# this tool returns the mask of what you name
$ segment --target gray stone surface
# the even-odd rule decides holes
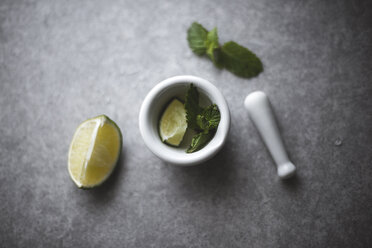
[[[187,1],[23,1],[1,0],[0,6],[0,247],[372,247],[372,1],[297,1],[293,0]],[[141,102],[152,87],[165,78],[182,74],[191,74],[208,79],[218,87],[226,98],[232,114],[232,126],[227,143],[218,155],[207,163],[196,167],[182,168],[164,164],[145,147],[138,130],[138,114]],[[124,138],[123,156],[113,176],[102,187],[89,191],[79,190],[70,180],[67,170],[67,152],[73,134],[79,122],[102,113],[108,114],[121,127]],[[193,55],[186,43],[186,28],[196,19],[208,28],[218,27],[221,41],[234,40],[256,52],[263,62],[266,70],[259,77],[249,80],[238,78],[224,70],[218,70],[207,60]],[[243,100],[248,93],[258,89],[266,92],[271,98],[290,157],[298,167],[298,177],[286,182],[280,181],[276,176],[274,164],[243,108]]]

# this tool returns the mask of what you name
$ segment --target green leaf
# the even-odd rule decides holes
[[[204,109],[199,106],[199,94],[197,88],[191,83],[187,92],[185,101],[186,117],[188,127],[198,132],[192,139],[191,143],[188,149],[187,148],[187,153],[191,153],[201,149],[212,139],[215,133],[220,121],[220,112],[216,104],[213,104]]]
[[[203,110],[199,105],[199,94],[196,88],[193,84],[190,84],[190,86],[187,92],[185,102],[185,106],[187,123],[189,128],[199,130],[197,123],[197,117]]]
[[[194,22],[189,28],[187,32],[187,38],[189,46],[194,53],[198,55],[203,55],[207,52],[207,48],[206,44],[208,31],[200,24],[196,22]]]
[[[217,128],[219,124],[221,116],[220,117],[220,112],[216,104],[211,104],[213,105],[208,106],[202,113],[197,116],[197,123],[200,128],[206,133],[211,130]]]
[[[217,62],[218,62],[217,59],[216,55],[217,55],[215,51],[219,49],[219,43],[218,39],[217,28],[215,28],[208,32],[207,36],[206,45],[207,49],[206,53],[209,58],[211,59],[214,64],[218,65]]]
[[[215,28],[208,32],[207,35],[207,46],[214,45],[212,46],[218,47],[219,43],[217,29],[215,26]]]
[[[192,141],[188,149],[187,148],[187,153],[191,153],[197,151],[201,149],[207,144],[209,143],[209,142],[213,137],[215,133],[214,131],[211,131],[207,133],[201,132],[195,135],[192,139]]]
[[[263,71],[263,67],[262,63],[258,57],[252,52],[246,48],[236,43],[236,42],[231,41],[224,44],[221,49],[221,62],[224,66],[227,69],[231,72],[240,77],[246,78],[250,78],[256,76]]]

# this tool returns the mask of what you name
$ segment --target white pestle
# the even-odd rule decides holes
[[[277,166],[277,173],[280,178],[283,179],[289,178],[295,174],[296,168],[295,166],[289,159],[286,151],[274,117],[273,112],[269,100],[267,96],[264,92],[260,91],[255,91],[247,96],[244,102],[245,107],[248,111],[249,116],[252,121],[258,130],[263,140],[275,162]]]

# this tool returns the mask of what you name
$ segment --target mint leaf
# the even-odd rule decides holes
[[[210,45],[211,46],[215,47],[215,48],[219,46],[219,42],[218,37],[217,28],[215,28],[213,29],[207,33],[207,38],[206,43],[209,50]]]
[[[224,44],[221,49],[221,62],[225,68],[236,75],[240,77],[246,78],[250,78],[256,76],[263,71],[263,67],[262,63],[258,57],[252,52],[246,48],[236,43],[236,42],[231,41]]]
[[[207,36],[206,45],[207,49],[206,53],[207,55],[212,61],[216,66],[219,66],[218,61],[219,56],[218,58],[217,50],[219,50],[219,44],[218,39],[217,28],[215,28],[208,32]]]
[[[220,121],[221,115],[220,117],[220,112],[216,104],[211,104],[213,105],[208,106],[202,113],[197,116],[197,123],[200,128],[201,129],[206,133],[211,130],[213,129],[217,129],[218,126]]]
[[[209,142],[213,137],[215,133],[214,131],[211,131],[206,133],[202,132],[201,132],[195,135],[192,139],[192,141],[188,149],[187,148],[187,153],[191,153],[199,150],[209,143]]]
[[[193,84],[190,84],[190,86],[186,94],[185,105],[187,123],[189,128],[195,129],[199,130],[197,123],[197,117],[203,110],[199,105],[199,94],[196,88]]]
[[[200,24],[196,22],[194,22],[190,27],[187,32],[187,38],[189,46],[194,53],[200,56],[205,54],[207,50],[206,42],[207,38],[207,35],[208,31]]]

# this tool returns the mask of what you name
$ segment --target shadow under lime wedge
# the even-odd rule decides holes
[[[73,137],[70,147],[68,157],[68,168],[70,176],[76,185],[80,188],[92,188],[101,184],[110,176],[118,161],[120,155],[122,144],[122,138],[121,131],[115,123],[105,115],[101,115],[85,121],[79,125]]]
[[[179,146],[183,138],[187,128],[186,111],[183,103],[177,99],[173,99],[170,103],[166,108],[160,120],[159,126],[159,130],[160,136],[162,141],[170,145],[175,146]]]

